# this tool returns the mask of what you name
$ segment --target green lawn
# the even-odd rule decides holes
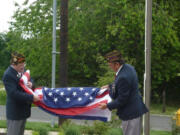
[[[2,90],[0,90],[0,105],[5,105],[6,101],[6,92]]]
[[[150,109],[150,113],[152,114],[156,114],[169,115],[173,115],[171,116],[175,115],[176,112],[179,108],[179,106],[175,104],[173,105],[167,105],[166,107],[166,111],[164,114],[162,111],[162,104],[151,104]]]
[[[163,131],[157,131],[151,130],[150,133],[150,135],[172,135],[172,133],[171,132]]]
[[[45,129],[49,131],[58,131],[56,132],[60,131],[60,130],[56,124],[54,128],[53,129],[49,123],[34,122],[27,122],[26,124],[26,128],[27,130],[31,130],[38,131],[40,129]],[[169,135],[173,134],[171,132],[163,131],[157,131],[151,130],[150,133],[150,135]],[[0,128],[6,128],[6,121],[0,120]]]
[[[1,80],[0,82],[0,88],[3,88],[4,86]]]

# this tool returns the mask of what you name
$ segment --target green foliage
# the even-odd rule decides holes
[[[61,127],[58,132],[58,135],[65,135],[64,132],[64,131]]]
[[[0,33],[0,55],[1,53],[0,59],[1,63],[0,61],[0,78],[2,78],[4,72],[9,65],[10,63],[10,54],[8,50],[7,49],[7,42],[8,40],[5,34]]]
[[[72,126],[68,127],[65,131],[65,135],[81,135],[79,128],[80,127],[75,126]]]
[[[104,135],[123,135],[121,128],[116,128],[118,129],[115,128],[111,128],[113,129],[109,129]]]
[[[127,61],[134,65],[139,77],[139,85],[142,90],[143,88],[144,70],[144,41],[144,31],[145,5],[144,1],[115,0],[111,1],[107,0],[97,0],[99,1],[89,0],[83,1],[71,0],[69,3],[69,25],[68,23],[69,30],[68,34],[69,38],[68,45],[68,86],[90,86],[95,85],[101,86],[105,84],[110,83],[113,78],[112,72],[105,68],[105,64],[99,62],[102,56],[108,52],[115,49],[120,50],[125,57]],[[11,26],[10,31],[7,35],[8,41],[8,53],[17,50],[25,54],[27,58],[27,66],[31,71],[31,75],[34,79],[37,86],[50,86],[51,80],[51,72],[52,32],[52,1],[38,0],[28,7],[23,9],[19,8],[16,12],[13,17],[17,21],[11,22]],[[153,1],[152,44],[151,58],[152,66],[151,70],[152,74],[152,95],[157,95],[157,99],[159,99],[164,86],[168,87],[172,84],[172,80],[176,79],[178,73],[180,73],[180,64],[178,60],[180,57],[180,47],[179,32],[180,26],[179,24],[180,16],[178,11],[179,7],[179,1],[177,0],[173,1],[173,3],[169,0],[165,2],[161,0],[159,1]],[[57,10],[57,27],[61,26],[60,25],[59,7]],[[57,49],[59,49],[59,36],[57,36]],[[57,73],[58,75],[59,58],[57,58]],[[175,83],[173,91],[179,89]],[[59,34],[59,29],[57,29],[57,34]],[[57,75],[56,81],[58,81],[58,77]]]
[[[87,134],[91,135],[95,134],[102,135],[106,133],[110,127],[108,124],[108,123],[101,122],[97,121],[94,122],[92,126],[78,126],[70,122],[72,121],[69,120],[67,121],[65,121],[62,126],[62,128],[64,131],[65,135],[72,135]]]
[[[32,135],[39,135],[39,132],[38,131],[34,131],[33,130]]]
[[[180,135],[180,127],[178,127],[176,126],[172,131],[172,135]]]
[[[54,128],[53,129],[49,123],[35,122],[28,122],[27,121],[26,126],[25,128],[30,130],[39,131],[45,129],[47,131],[52,131],[50,130],[56,131],[60,130],[58,128],[58,126],[57,126]]]
[[[115,72],[111,69],[109,67],[107,63],[104,58],[103,56],[102,58],[102,56],[98,54],[97,59],[96,57],[96,62],[97,62],[101,70],[101,73],[97,74],[98,81],[94,83],[94,85],[100,87],[104,85],[111,84],[113,81],[115,76]],[[128,62],[129,64],[133,63],[133,62],[132,58],[130,61],[127,57],[123,59],[127,60],[125,61]]]
[[[70,120],[65,121],[62,125],[62,129],[60,130],[64,132],[64,135],[81,135],[80,128],[81,127],[76,126],[78,125],[72,124]]]
[[[4,88],[3,81],[0,80],[0,89],[3,89]]]
[[[52,31],[52,12],[51,7],[52,1],[50,1],[38,0],[38,1],[32,4],[27,8],[21,9],[19,8],[14,15],[14,18],[16,18],[16,22],[12,22],[11,25],[10,31],[7,36],[10,40],[8,43],[8,50],[11,51],[17,50],[25,54],[27,63],[27,68],[29,68],[31,72],[31,75],[36,83],[36,86],[50,86],[51,74],[51,57]]]
[[[0,105],[5,105],[6,103],[6,92],[3,90],[1,90],[0,93]]]
[[[93,135],[95,131],[91,126],[85,126],[82,128],[81,129],[82,134],[84,134]]]
[[[48,135],[48,129],[44,128],[40,128],[37,130],[39,133],[39,135]]]
[[[150,113],[155,114],[172,115],[170,116],[174,115],[174,113],[178,110],[179,106],[179,104],[176,104],[172,103],[166,106],[166,112],[163,113],[162,110],[163,106],[162,108],[162,104],[151,104],[150,107]]]
[[[6,122],[5,120],[0,120],[0,128],[6,128],[7,123]]]
[[[167,131],[157,131],[153,130],[155,131],[151,130],[150,133],[150,135],[172,135],[171,132]]]
[[[172,120],[172,135],[180,135],[180,126],[177,126],[176,123],[176,114],[175,114],[173,119]]]
[[[31,129],[31,130],[39,124],[43,127],[47,127],[47,123],[33,122],[27,122],[27,124],[25,124],[30,126],[28,128],[26,125],[26,129]],[[165,131],[155,131],[151,130],[150,133],[152,135],[172,135],[171,132]],[[112,131],[112,133],[115,133],[112,135],[116,135],[116,134],[118,131],[118,130],[116,127],[115,129],[110,127],[109,128],[107,132],[108,133],[110,133],[109,135],[111,135],[111,133],[110,131]],[[0,128],[6,128],[6,121],[4,121],[0,120]],[[89,126],[82,126],[78,125],[76,126],[80,126],[79,127],[81,131],[85,131],[85,127],[86,128]],[[51,130],[55,131],[59,131],[55,128],[55,129],[53,128],[51,128]],[[59,132],[59,135],[64,135],[63,132]],[[92,133],[87,135],[94,135],[94,132],[90,132]],[[36,133],[32,135],[37,135],[40,133],[34,132]],[[83,132],[82,133],[86,134],[89,132]],[[92,131],[93,129],[93,125],[92,128],[90,126],[89,129],[90,127]],[[121,133],[120,129],[121,130],[120,128],[119,130],[120,132],[118,133]],[[105,135],[104,133],[103,135]],[[50,124],[49,125],[50,127]]]
[[[99,81],[95,82],[95,86],[99,86],[99,87],[112,83],[112,82],[114,79],[114,75],[115,75],[114,71],[113,71],[108,67],[107,63],[101,55],[98,55],[96,60],[99,65],[100,68],[102,73],[104,72],[104,73],[103,75],[99,73],[99,75],[97,75],[98,80]]]
[[[108,122],[108,125],[113,128],[121,128],[121,121],[117,115],[116,114],[116,110],[113,110],[112,112],[111,121]]]
[[[94,122],[93,126],[94,132],[94,134],[103,135],[108,131],[109,127],[107,123],[101,122]]]

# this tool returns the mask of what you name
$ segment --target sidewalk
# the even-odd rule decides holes
[[[25,130],[24,135],[32,135],[33,131],[31,130]],[[0,128],[0,135],[2,133],[6,133],[6,129],[4,128]],[[51,132],[53,131],[49,132],[49,134],[47,135],[58,135],[58,132]]]

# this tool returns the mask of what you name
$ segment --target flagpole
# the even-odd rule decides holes
[[[52,78],[51,87],[53,88],[57,87],[55,85],[55,80],[56,66],[56,54],[58,54],[58,52],[56,52],[56,8],[57,4],[56,0],[53,0],[53,26],[52,41]],[[54,127],[55,121],[55,117],[53,116],[51,120],[51,126]]]
[[[152,0],[146,0],[145,15],[145,66],[144,83],[144,97],[145,103],[147,107],[149,110],[149,112],[145,114],[143,121],[144,128],[143,129],[143,135],[150,135],[150,101],[151,85],[151,42],[152,26]]]

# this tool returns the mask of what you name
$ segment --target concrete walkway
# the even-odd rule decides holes
[[[32,135],[33,131],[31,130],[25,130],[24,135]],[[0,128],[0,135],[2,133],[6,133],[6,129],[4,128]],[[49,135],[58,135],[58,132],[52,132],[52,131],[47,134]]]

